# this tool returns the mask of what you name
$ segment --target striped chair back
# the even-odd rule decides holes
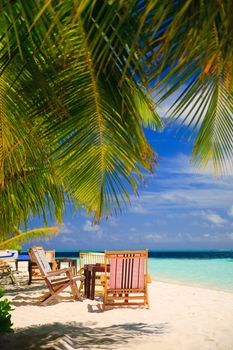
[[[110,272],[109,289],[143,289],[145,286],[145,277],[147,269],[147,251],[125,251],[123,252],[106,252],[105,255],[108,260],[109,258],[110,266]]]

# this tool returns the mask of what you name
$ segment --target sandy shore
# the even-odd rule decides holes
[[[233,294],[229,293],[187,286],[160,282],[152,282],[149,288],[151,309],[133,309],[127,308],[113,309],[102,312],[101,305],[101,299],[93,301],[87,299],[81,302],[69,300],[69,291],[63,294],[64,299],[49,306],[39,306],[36,297],[40,295],[46,290],[41,282],[28,287],[25,279],[21,276],[20,287],[16,288],[9,285],[6,289],[6,295],[13,305],[12,320],[14,325],[15,333],[0,337],[1,350],[10,349],[53,349],[57,350],[66,349],[147,349],[170,350],[233,350]]]

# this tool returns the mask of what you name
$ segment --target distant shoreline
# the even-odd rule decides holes
[[[223,259],[232,258],[233,260],[233,250],[148,250],[149,259],[150,258],[164,258],[197,259]],[[104,250],[59,250],[55,249],[56,253],[56,257],[65,257],[76,258],[79,256],[79,252],[82,251],[100,252],[104,252]],[[27,250],[23,250],[22,249],[21,254],[27,254]]]

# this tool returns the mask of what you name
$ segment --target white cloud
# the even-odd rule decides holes
[[[214,224],[219,225],[223,225],[227,223],[227,220],[223,219],[220,215],[212,213],[207,213],[202,215],[209,221]]]
[[[74,239],[69,237],[63,236],[61,238],[61,242],[65,244],[68,243],[77,244],[77,240]]]
[[[203,237],[208,238],[210,237],[210,234],[207,234],[207,233],[203,235]]]
[[[114,227],[119,225],[120,221],[119,219],[111,216],[112,217],[108,217],[107,222],[110,226],[114,226]]]
[[[169,192],[165,192],[161,194],[162,199],[165,199],[167,201],[174,202],[174,203],[186,201],[188,199],[187,195],[187,191],[186,193],[180,193],[176,191],[171,191]]]
[[[114,242],[124,241],[124,239],[122,239],[114,235],[108,235],[108,240],[110,240]]]
[[[145,239],[147,239],[149,241],[153,242],[157,242],[162,240],[162,235],[156,233],[153,233],[145,235]]]
[[[228,214],[229,216],[233,216],[233,204],[229,210],[228,209]]]
[[[67,222],[69,223],[64,223],[60,226],[59,227],[59,233],[62,234],[69,234],[73,232],[74,232],[74,228],[73,228],[71,223]]]
[[[182,188],[178,189],[179,185],[177,180],[177,188],[165,190],[160,188],[160,192],[153,191],[143,192],[139,198],[132,198],[133,208],[129,208],[129,211],[138,214],[153,214],[159,210],[178,209],[189,209],[190,211],[200,209],[198,210],[207,209],[211,210],[226,209],[232,204],[233,192],[233,188],[215,188],[199,186],[194,187],[190,186],[186,188]]]
[[[151,222],[145,222],[143,225],[146,227],[151,227],[155,225]]]
[[[137,204],[133,206],[128,210],[132,213],[141,214],[148,214],[147,210],[140,204]]]
[[[91,224],[93,223],[89,220],[86,220],[84,225],[82,227],[84,231],[91,232],[96,232],[100,230],[101,229],[99,225],[97,224]]]
[[[233,239],[233,233],[229,233],[227,234],[228,238],[230,238],[232,241]]]
[[[216,174],[219,176],[216,176],[214,169],[211,163],[203,169],[198,168],[200,167],[195,166],[191,156],[183,153],[179,153],[174,157],[165,157],[160,159],[159,164],[159,170],[165,171],[166,173],[183,174],[191,174],[197,177],[197,179],[204,181],[213,182],[218,183],[216,182],[220,180],[224,181],[233,175],[233,161],[226,161],[226,165],[223,174]]]
[[[86,220],[84,225],[82,227],[83,230],[87,232],[92,232],[96,233],[97,238],[101,239],[103,235],[103,231],[101,227],[97,224],[94,225],[90,220]]]

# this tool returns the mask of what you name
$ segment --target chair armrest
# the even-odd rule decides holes
[[[84,272],[84,268],[83,267],[81,268],[77,271],[77,274],[83,274]]]
[[[146,276],[146,281],[147,283],[151,283],[152,281],[151,275],[149,274],[147,275]]]
[[[46,272],[48,273],[46,274],[48,277],[53,276],[64,274],[72,272],[72,268],[71,267],[67,267],[67,268],[60,269],[58,270]]]

